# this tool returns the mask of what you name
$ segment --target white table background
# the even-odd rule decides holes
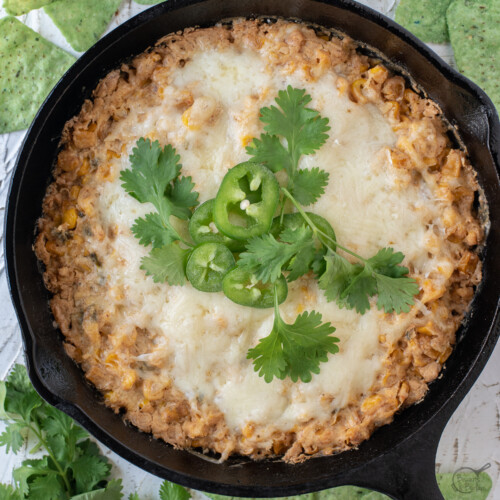
[[[477,470],[490,463],[488,471],[494,485],[488,499],[500,500],[500,347],[499,343],[480,377],[449,422],[440,441],[437,457],[437,472],[454,472],[463,466]],[[25,131],[0,135],[0,379],[4,379],[14,363],[24,363],[19,326],[9,296],[3,257],[4,214],[10,178]],[[113,464],[113,476],[122,478],[126,495],[136,490],[143,499],[156,499],[161,480],[132,465],[101,445],[103,451]],[[78,55],[63,38],[48,16],[40,9],[19,18],[30,27],[69,52]],[[25,446],[17,455],[7,455],[0,448],[0,482],[11,483],[12,469],[28,456],[28,450]],[[109,31],[149,6],[141,6],[129,0],[125,0],[109,26]],[[397,0],[363,0],[363,3],[393,18]],[[430,45],[449,64],[454,64],[451,47],[447,45]],[[0,6],[0,18],[7,14]],[[4,429],[0,422],[0,433]],[[467,499],[468,495],[464,493],[463,498]]]

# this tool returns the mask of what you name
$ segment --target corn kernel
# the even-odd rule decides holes
[[[105,362],[105,364],[110,366],[115,367],[118,365],[118,358],[116,354],[115,353],[111,353],[106,357]]]
[[[74,229],[76,226],[78,217],[77,212],[75,208],[70,208],[66,210],[65,210],[63,214],[63,223],[67,225],[68,229]]]
[[[70,190],[70,197],[75,200],[77,199],[81,189],[81,187],[76,185],[73,185]]]
[[[434,330],[434,325],[432,322],[428,322],[427,324],[418,328],[417,327],[417,332],[424,335],[430,336],[435,335],[436,332]]]
[[[245,135],[241,137],[241,143],[243,147],[245,147],[253,140],[253,136],[251,135]]]
[[[108,161],[112,159],[113,158],[120,158],[121,156],[120,154],[112,150],[107,150],[106,154],[106,158]]]
[[[363,86],[366,82],[366,79],[362,78],[355,80],[351,85],[351,94],[355,101],[362,104],[367,102],[367,98],[363,95],[362,90]]]
[[[400,104],[396,101],[389,101],[389,104],[391,104],[391,107],[389,113],[389,117],[397,121],[400,117]]]
[[[125,374],[122,378],[122,388],[126,390],[130,390],[134,385],[136,381],[136,374],[134,370],[127,370]]]
[[[45,246],[47,251],[52,254],[55,255],[61,256],[65,254],[64,248],[60,247],[57,246],[55,242],[51,240],[47,242]]]
[[[438,360],[440,364],[443,364],[448,358],[452,352],[452,350],[451,346],[448,346],[444,352],[441,355]]]
[[[336,87],[340,95],[343,95],[347,90],[348,86],[348,82],[345,78],[341,77],[337,78]]]
[[[461,158],[459,152],[455,150],[451,150],[447,156],[446,161],[441,170],[442,174],[446,176],[458,178],[460,176],[461,164]]]
[[[245,438],[249,438],[253,435],[255,428],[256,427],[252,424],[246,424],[242,431],[242,433]]]
[[[424,291],[421,301],[425,304],[433,301],[443,296],[445,289],[443,285],[437,286],[432,280],[426,279],[423,283],[422,287]]]
[[[83,176],[89,172],[90,170],[90,163],[88,158],[85,158],[83,161],[81,166],[77,174],[79,177]]]
[[[369,411],[380,405],[382,401],[382,397],[379,395],[372,395],[365,399],[363,403],[362,404],[362,411],[365,412]]]
[[[148,404],[149,404],[149,400],[146,398],[144,398],[139,404],[139,409],[141,409]]]

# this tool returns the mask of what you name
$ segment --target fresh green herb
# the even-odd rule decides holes
[[[189,492],[183,487],[177,484],[168,481],[164,481],[160,489],[159,495],[161,500],[187,500],[192,497]]]
[[[289,85],[285,91],[280,91],[276,100],[278,107],[274,106],[261,108],[260,112],[262,121],[267,134],[261,134],[260,140],[256,138],[246,149],[248,154],[253,157],[253,161],[264,164],[274,172],[285,169],[288,175],[288,187],[290,191],[302,205],[308,205],[315,202],[323,193],[330,174],[316,167],[309,170],[298,170],[298,164],[302,155],[309,155],[315,153],[325,142],[328,138],[327,133],[330,129],[327,118],[322,118],[317,111],[306,107],[313,99],[302,89],[294,89]],[[286,147],[282,144],[280,137],[286,140]]]
[[[190,177],[179,177],[182,165],[179,163],[180,157],[171,145],[166,145],[162,150],[158,141],[152,142],[148,139],[140,138],[130,157],[131,169],[124,170],[121,174],[122,186],[129,194],[141,203],[151,202],[158,212],[148,214],[143,218],[136,219],[132,231],[142,244],[146,246],[152,244],[154,248],[159,248],[172,242],[178,240],[185,242],[170,222],[171,215],[187,221],[191,215],[191,208],[198,204],[198,193],[193,191],[194,185]]]
[[[275,377],[282,380],[288,376],[295,383],[299,378],[304,382],[310,382],[312,378],[312,373],[319,373],[319,363],[327,361],[327,353],[333,354],[339,351],[337,344],[339,339],[330,335],[336,329],[328,322],[321,325],[322,315],[314,311],[310,312],[305,312],[298,316],[293,324],[286,324],[281,317],[279,309],[276,290],[274,305],[275,314],[273,327],[271,333],[266,337],[260,340],[257,346],[248,351],[247,358],[254,360],[254,369],[269,383]]]
[[[141,268],[145,271],[147,276],[152,276],[155,283],[160,282],[167,282],[171,285],[183,285],[186,279],[185,274],[185,270],[187,259],[192,251],[185,249],[174,243],[158,248],[153,248],[149,256],[144,257],[141,261]]]
[[[141,268],[157,282],[167,282],[171,285],[183,285],[186,280],[186,261],[192,264],[188,276],[195,287],[203,291],[223,290],[227,297],[239,304],[262,308],[275,306],[274,326],[270,334],[248,352],[248,359],[253,359],[255,369],[268,383],[274,378],[310,381],[313,373],[319,373],[319,363],[327,361],[327,354],[338,352],[337,339],[329,335],[335,330],[329,323],[321,324],[321,314],[311,311],[298,316],[293,324],[284,323],[277,306],[287,298],[286,278],[290,283],[312,270],[328,300],[363,314],[370,308],[370,298],[377,295],[377,307],[388,313],[408,312],[419,290],[416,281],[407,276],[410,270],[400,265],[405,256],[391,248],[383,248],[372,258],[365,258],[338,243],[333,229],[328,222],[317,215],[305,212],[302,207],[315,203],[324,192],[330,175],[318,167],[298,170],[301,156],[315,153],[328,139],[328,119],[321,117],[317,111],[306,107],[313,100],[305,91],[288,86],[286,90],[278,92],[275,106],[261,108],[260,112],[265,131],[246,148],[252,160],[233,167],[225,176],[215,199],[201,207],[188,228],[195,241],[201,242],[206,232],[212,240],[212,220],[219,231],[204,253],[197,247],[197,259],[193,260],[192,244],[182,239],[170,222],[171,215],[187,221],[198,197],[190,178],[180,177],[181,165],[174,149],[168,145],[162,150],[158,144],[140,138],[131,158],[132,168],[122,173],[123,187],[140,202],[151,202],[158,211],[136,220],[132,230],[141,244],[153,247],[149,256],[142,258]],[[213,268],[212,246],[228,257],[226,266]],[[272,174],[284,169],[288,175],[287,187],[280,187]],[[296,214],[284,214],[287,200],[297,209]],[[231,250],[236,255],[244,245],[244,251],[236,259],[236,267],[232,268]],[[352,264],[339,250],[356,259]],[[280,206],[280,215],[273,219],[276,206]],[[209,274],[217,284],[208,286]]]
[[[171,216],[187,221],[192,215],[191,209],[198,204],[198,193],[193,191],[194,185],[190,177],[180,177],[181,168],[180,157],[171,145],[167,145],[162,149],[158,141],[152,142],[148,139],[140,138],[130,157],[131,168],[121,172],[122,186],[129,194],[141,203],[152,203],[158,212],[149,213],[143,218],[137,218],[131,230],[143,246],[153,245],[150,255],[141,259],[141,268],[157,282],[167,282],[172,285],[182,285],[185,281],[185,265],[189,252],[174,242],[180,242],[189,247],[193,245],[184,239],[174,227],[170,220]]]
[[[305,224],[296,229],[285,228],[279,236],[279,241],[274,238],[272,234],[267,234],[249,239],[246,252],[242,253],[238,262],[238,267],[254,273],[256,277],[264,283],[275,282],[286,268],[286,264],[293,259],[292,268],[293,278],[295,279],[309,270],[309,265],[314,258],[316,251],[312,230]],[[307,269],[300,267],[307,265]]]
[[[28,440],[35,439],[36,443],[31,452],[41,449],[48,453],[41,458],[24,460],[21,466],[13,471],[15,486],[0,484],[0,500],[58,500],[62,499],[81,500],[119,500],[123,499],[121,479],[109,480],[111,466],[94,442],[90,440],[88,434],[69,417],[60,411],[44,402],[35,391],[29,380],[24,365],[15,365],[6,382],[0,381],[0,420],[7,422],[7,427],[0,437],[0,446],[6,446],[6,451],[17,453]],[[186,489],[179,485],[164,480],[159,493],[160,500],[188,500],[191,495]],[[131,493],[128,500],[139,500],[137,493]]]
[[[294,198],[286,189],[282,188],[283,193],[290,199],[311,229],[328,250],[324,258],[326,262],[326,269],[319,279],[320,288],[324,289],[327,300],[331,301],[335,300],[339,306],[354,309],[362,315],[370,308],[369,298],[378,294],[377,306],[379,310],[383,308],[388,313],[395,311],[397,313],[408,312],[414,301],[413,297],[420,291],[414,279],[407,277],[409,269],[400,265],[405,256],[400,252],[396,252],[391,248],[383,248],[373,257],[366,259],[341,245],[317,227],[302,209]],[[344,257],[337,253],[337,249],[341,249],[362,262],[353,264]]]
[[[48,453],[41,458],[23,461],[21,466],[14,470],[13,476],[16,483],[16,494],[19,498],[42,499],[66,498],[104,488],[110,472],[109,461],[101,455],[96,445],[88,438],[88,434],[69,417],[43,401],[33,388],[23,366],[17,365],[11,373],[6,382],[0,382],[0,419],[7,421],[7,428],[0,436],[0,444],[16,453],[20,450],[29,435],[37,439],[33,450],[43,449]]]

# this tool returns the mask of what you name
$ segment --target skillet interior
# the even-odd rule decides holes
[[[384,457],[402,443],[416,437],[419,430],[434,425],[437,430],[436,440],[445,421],[476,379],[494,347],[498,334],[497,306],[500,288],[500,261],[495,261],[492,250],[500,245],[500,190],[498,178],[500,127],[493,105],[482,91],[449,68],[411,35],[381,15],[351,2],[299,0],[292,2],[285,0],[187,0],[170,0],[135,17],[99,42],[72,67],[46,101],[28,133],[16,167],[8,203],[5,245],[8,274],[13,299],[22,329],[29,371],[36,388],[48,401],[74,417],[102,442],[135,464],[155,474],[195,488],[226,494],[246,496],[284,496],[349,483],[380,486],[360,469],[376,458]],[[442,108],[450,123],[457,126],[467,147],[488,204],[491,225],[484,254],[484,280],[478,291],[466,326],[458,333],[462,339],[447,362],[441,377],[433,383],[424,401],[397,415],[393,423],[380,429],[358,449],[335,456],[315,459],[293,466],[269,460],[258,462],[235,458],[220,465],[184,451],[178,451],[128,426],[99,402],[95,391],[85,382],[83,374],[63,351],[60,333],[54,326],[48,304],[49,294],[44,287],[36,258],[32,250],[33,232],[41,207],[64,123],[78,112],[84,98],[88,97],[98,81],[123,59],[141,52],[165,34],[191,25],[209,25],[223,18],[252,14],[295,17],[328,27],[333,27],[384,52],[394,64],[414,75],[415,79]]]

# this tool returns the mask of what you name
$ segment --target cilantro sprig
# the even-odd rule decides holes
[[[323,193],[328,181],[329,174],[317,167],[306,169],[298,170],[299,161],[302,155],[311,155],[321,148],[328,138],[329,120],[320,116],[318,111],[306,107],[313,99],[302,89],[295,89],[289,85],[286,90],[279,91],[276,100],[278,106],[263,107],[260,111],[260,119],[265,125],[266,134],[261,134],[260,139],[255,138],[246,150],[255,162],[264,164],[274,172],[285,169],[288,175],[288,189],[302,205],[306,206],[315,202]],[[280,138],[284,139],[286,146],[282,144]]]
[[[274,296],[274,323],[270,334],[264,338],[260,339],[259,343],[247,352],[247,359],[253,359],[255,370],[269,383],[275,377],[282,380],[288,377],[294,382],[300,380],[306,383],[311,381],[313,373],[318,374],[320,370],[319,366],[321,362],[326,362],[328,353],[336,354],[339,350],[338,343],[339,339],[330,335],[336,329],[329,323],[322,323],[322,315],[316,311],[305,312],[298,316],[293,324],[286,323],[281,317],[278,304],[278,297],[275,289]]]
[[[0,381],[0,420],[5,421],[7,425],[0,437],[0,446],[6,446],[6,453],[12,452],[17,454],[26,443],[33,444],[30,454],[42,449],[46,454],[40,458],[24,460],[13,472],[14,485],[0,484],[0,500],[58,500],[62,499],[81,500],[121,500],[123,496],[121,479],[110,479],[111,465],[107,458],[102,455],[98,447],[89,437],[88,433],[77,424],[68,416],[45,402],[35,391],[29,380],[24,366],[16,365],[9,375],[7,381]],[[187,500],[192,496],[184,487],[164,480],[160,488],[159,495],[160,500]],[[131,493],[128,500],[139,500],[137,493]]]
[[[7,421],[8,425],[0,437],[0,446],[5,446],[7,451],[19,452],[29,435],[34,437],[35,441],[32,451],[42,449],[47,452],[42,458],[25,460],[13,473],[16,484],[16,494],[18,498],[65,498],[89,492],[103,489],[109,492],[109,499],[120,498],[112,495],[112,490],[121,492],[121,484],[118,490],[116,481],[107,482],[111,467],[107,458],[100,454],[98,447],[89,438],[88,434],[69,417],[55,408],[45,403],[32,387],[25,370],[21,365],[16,365],[6,382],[0,382],[0,419]]]
[[[153,246],[150,255],[142,259],[141,268],[157,282],[167,282],[172,285],[182,285],[185,281],[184,266],[190,250],[180,247],[179,243],[192,248],[192,243],[184,239],[175,228],[170,220],[172,216],[182,220],[188,220],[192,213],[191,209],[198,205],[198,194],[195,189],[191,177],[180,176],[181,170],[180,157],[169,143],[162,149],[158,141],[151,143],[150,139],[139,138],[130,158],[131,168],[121,172],[122,187],[129,194],[141,203],[151,203],[157,210],[135,220],[131,230],[142,246]]]
[[[326,262],[326,269],[319,279],[319,285],[325,292],[326,299],[330,301],[335,300],[339,306],[354,310],[363,315],[370,307],[369,298],[378,295],[377,306],[379,310],[383,309],[387,314],[395,311],[398,315],[402,312],[409,312],[411,306],[414,302],[413,297],[420,291],[415,279],[408,277],[409,269],[400,265],[404,258],[402,252],[396,252],[390,247],[379,250],[376,255],[367,259],[340,244],[318,228],[307,215],[286,188],[281,188],[283,193],[295,206],[315,235],[326,248],[327,252],[324,258]],[[360,262],[353,264],[337,252],[338,248],[354,257]]]
[[[401,265],[405,255],[390,248],[382,248],[374,256],[366,258],[341,245],[331,234],[325,234],[301,208],[316,202],[325,191],[330,175],[318,167],[298,168],[303,155],[312,155],[321,148],[328,138],[329,120],[307,106],[313,99],[303,90],[289,86],[277,94],[276,105],[261,108],[260,115],[265,131],[246,148],[252,162],[259,163],[275,173],[285,169],[287,176],[286,186],[280,186],[280,218],[282,222],[287,200],[292,204],[303,219],[303,223],[297,227],[284,227],[278,235],[269,232],[248,239],[243,252],[235,254],[236,266],[264,284],[274,284],[275,317],[272,332],[248,352],[248,358],[253,360],[255,370],[269,383],[273,378],[310,381],[313,373],[318,373],[320,363],[327,361],[327,355],[338,352],[338,339],[329,335],[336,330],[330,323],[321,324],[322,315],[315,311],[305,312],[297,317],[293,324],[285,323],[279,313],[276,284],[285,274],[288,283],[312,271],[328,301],[363,314],[370,308],[370,299],[376,296],[376,306],[388,313],[408,312],[419,290],[416,281],[408,276],[409,269]],[[169,220],[173,216],[185,221],[191,217],[191,209],[197,205],[198,196],[190,177],[180,177],[180,158],[169,144],[161,149],[159,143],[140,138],[131,158],[132,169],[122,173],[123,187],[140,202],[153,204],[157,211],[135,221],[132,231],[141,244],[152,247],[150,254],[141,260],[141,268],[156,282],[167,282],[171,285],[183,285],[186,281],[186,262],[193,253],[193,245],[182,238]],[[239,207],[244,216],[244,204]]]

